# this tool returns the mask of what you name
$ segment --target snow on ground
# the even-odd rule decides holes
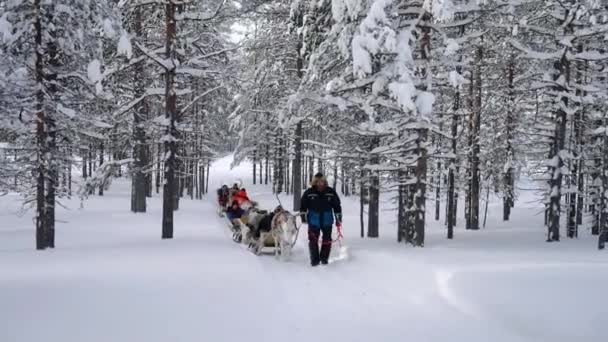
[[[39,340],[69,342],[147,341],[367,341],[602,341],[606,340],[608,264],[607,255],[595,249],[595,239],[585,237],[547,245],[538,206],[525,196],[517,203],[512,223],[500,222],[500,206],[491,207],[488,228],[477,232],[457,230],[453,241],[446,240],[442,224],[431,221],[425,248],[414,249],[396,243],[392,212],[383,212],[380,240],[359,239],[357,199],[344,198],[347,259],[316,269],[308,267],[305,234],[301,234],[292,260],[283,264],[270,256],[257,257],[231,241],[224,221],[216,215],[213,191],[205,201],[182,200],[175,218],[175,240],[160,240],[161,199],[151,198],[147,215],[129,213],[129,183],[125,180],[116,182],[104,197],[92,197],[80,210],[78,200],[68,201],[58,214],[57,249],[38,253],[33,249],[34,235],[31,214],[18,216],[18,198],[10,194],[0,199],[0,341],[14,342]],[[253,198],[269,209],[278,203],[265,186],[249,186],[251,170],[247,164],[229,170],[230,158],[221,159],[212,168],[211,187],[241,179]]]

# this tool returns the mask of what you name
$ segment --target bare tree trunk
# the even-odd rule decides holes
[[[56,121],[52,114],[48,113],[46,117],[47,123],[47,164],[48,170],[45,201],[46,221],[46,229],[47,246],[51,248],[55,248],[55,220],[56,190],[58,185],[59,167],[57,157],[58,153],[56,133]],[[60,67],[59,53],[58,49],[57,36],[53,23],[53,18],[55,14],[55,5],[51,3],[48,9],[47,17],[51,26],[50,33],[51,40],[48,45],[48,49],[47,53],[49,58],[48,66],[48,70],[45,78],[48,83],[48,90],[53,102],[58,101],[57,96],[58,91],[57,84],[57,73],[56,69]]]
[[[266,151],[265,170],[265,179],[264,184],[267,185],[268,185],[269,181],[270,168],[269,164],[270,154],[269,148],[269,144],[266,144]]]
[[[194,198],[194,193],[195,189],[194,188],[196,171],[195,162],[193,161],[189,161],[188,164],[188,185],[187,190],[188,194],[193,201]]]
[[[341,191],[344,196],[346,196],[346,188],[347,184],[345,175],[344,166],[344,162],[342,159],[340,170],[340,175],[341,183],[340,181],[341,187]]]
[[[449,168],[448,175],[447,214],[446,212],[447,229],[447,239],[453,239],[453,231],[456,224],[455,221],[457,216],[456,207],[455,187],[456,175],[456,166],[458,162],[457,153],[458,116],[458,112],[460,108],[460,96],[458,90],[456,90],[454,98],[454,113],[452,117],[451,132],[451,151],[453,155]]]
[[[161,161],[162,159],[162,151],[163,147],[162,144],[158,144],[157,147],[157,152],[156,173],[156,178],[155,176],[156,185],[155,183],[156,189],[156,193],[159,194],[160,190],[161,180],[162,176],[161,175],[161,171],[163,164]]]
[[[263,163],[264,159],[261,153],[260,152],[259,165],[259,184],[262,185],[263,183],[263,168],[264,170]]]
[[[438,221],[440,220],[441,192],[441,184],[442,174],[441,170],[442,168],[442,164],[439,160],[437,163],[437,179],[435,185],[435,220]],[[441,146],[441,143],[439,142],[439,146]]]
[[[256,183],[257,175],[257,150],[253,152],[252,171],[253,185],[257,184]]]
[[[555,136],[551,156],[553,160],[552,164],[550,168],[551,172],[551,178],[549,182],[550,188],[550,203],[548,217],[548,242],[559,241],[560,235],[559,229],[560,223],[562,184],[563,175],[561,171],[564,166],[564,162],[561,153],[565,146],[565,141],[567,121],[567,112],[560,107],[556,111],[556,125]],[[560,61],[555,63],[555,67],[557,72],[554,76],[555,80],[562,76],[566,76],[566,80],[569,80],[569,61],[563,57]],[[560,101],[563,108],[567,108],[569,100],[567,96],[561,96]],[[560,86],[556,86],[558,92],[563,92],[568,91]]]
[[[398,221],[397,228],[398,226],[397,235],[397,241],[401,242],[404,240],[406,232],[406,211],[407,207],[406,198],[406,190],[405,192],[406,185],[404,185],[406,178],[406,172],[401,169],[398,173],[398,178],[399,182],[398,189]]]
[[[379,174],[375,171],[371,171],[370,174],[369,200],[368,213],[368,226],[367,237],[371,238],[375,238],[379,237],[379,184]],[[376,165],[379,161],[379,157],[376,155],[372,155],[370,159],[370,165]],[[370,147],[370,151],[376,148],[379,144],[379,138],[374,138],[371,146]]]
[[[92,173],[97,170],[96,169],[94,155],[93,151],[94,149],[92,144],[89,144],[88,156],[89,168],[89,175],[92,176]]]
[[[72,195],[72,175],[73,155],[73,150],[71,146],[68,148],[68,152],[69,158],[67,170],[68,184],[68,196],[71,197]]]
[[[471,79],[474,83],[472,103],[473,102],[471,119],[469,124],[470,132],[469,143],[470,141],[470,175],[469,198],[467,224],[468,229],[479,230],[479,215],[480,211],[479,207],[480,199],[480,177],[479,162],[480,146],[479,142],[482,98],[482,94],[481,65],[483,57],[483,46],[478,46],[476,50],[475,59],[475,67],[474,76],[472,75]]]
[[[514,204],[514,178],[513,171],[514,153],[513,144],[515,105],[515,87],[514,83],[515,65],[515,57],[514,53],[511,53],[507,67],[508,95],[506,117],[506,157],[507,157],[505,169],[504,184],[503,207],[503,220],[507,222],[510,218],[511,210]]]
[[[601,140],[602,145],[601,152],[602,157],[601,160],[601,170],[600,175],[601,183],[599,216],[598,233],[598,249],[604,249],[606,244],[608,241],[608,135],[603,134]],[[606,119],[604,113],[603,127],[608,127],[608,120]]]
[[[197,199],[201,199],[202,197],[201,186],[200,167],[199,162],[200,164],[200,157],[197,161],[193,162],[193,181],[194,185],[195,197]]]
[[[314,168],[314,155],[307,158],[309,159],[308,166],[309,167],[308,172],[308,177],[309,175],[307,182],[310,183],[315,173]]]
[[[86,150],[83,150],[82,153],[82,176],[85,181],[88,177],[87,162],[87,154]]]
[[[37,156],[36,165],[37,165],[36,176],[36,249],[41,250],[48,247],[48,242],[46,229],[47,225],[46,223],[47,219],[45,203],[45,178],[47,174],[45,158],[47,154],[47,140],[46,119],[45,115],[43,86],[44,74],[44,49],[42,43],[42,28],[41,7],[40,0],[35,0],[34,4],[37,14],[34,25],[35,31],[35,73],[38,90],[36,96],[36,130]]]
[[[293,209],[297,211],[300,210],[300,203],[302,195],[302,191],[303,187],[302,182],[302,142],[301,144],[302,136],[302,123],[300,120],[296,125],[294,141],[294,145],[295,155],[293,162],[292,168],[293,172]]]
[[[173,2],[169,2],[165,5],[166,27],[166,45],[165,47],[166,59],[171,61],[172,65],[169,69],[165,70],[165,94],[166,118],[169,124],[166,135],[171,138],[164,141],[165,156],[165,182],[163,192],[163,204],[162,235],[163,239],[173,238],[173,220],[174,200],[176,196],[175,181],[176,155],[176,144],[175,139],[177,134],[175,124],[177,117],[177,98],[175,86],[175,54],[174,47],[177,30],[175,16],[176,6]]]
[[[363,167],[362,166],[360,173],[360,202],[359,200],[360,206],[360,237],[363,238],[365,237],[365,228],[364,211],[366,200],[367,194],[368,196],[368,192],[366,189],[364,180],[365,174]]]
[[[570,238],[578,238],[578,225],[582,223],[583,198],[584,190],[584,179],[582,159],[583,143],[583,139],[584,109],[581,101],[578,101],[574,104],[580,108],[575,113],[573,119],[573,130],[572,134],[574,135],[572,150],[573,155],[570,186],[577,189],[577,193],[570,191],[570,201],[567,236]],[[576,82],[580,85],[584,85],[583,67],[583,62],[577,62]],[[576,91],[577,99],[585,95],[579,87]],[[583,52],[583,46],[579,43],[578,50],[579,54]]]
[[[209,190],[209,186],[210,168],[210,163],[208,160],[206,163],[206,169],[205,186],[205,194],[207,194]]]
[[[413,191],[415,207],[414,215],[415,219],[414,228],[414,237],[411,242],[416,246],[424,247],[425,233],[425,220],[426,212],[425,208],[426,198],[427,161],[426,139],[428,134],[426,129],[418,129],[417,150],[417,161],[415,171],[416,180],[415,187]]]
[[[93,149],[93,145],[91,144],[89,144],[88,155],[88,164],[89,176],[93,177],[93,172],[95,171],[94,166]],[[89,195],[93,195],[94,190],[92,187],[89,191]]]
[[[483,228],[487,227],[486,226],[488,210],[489,203],[490,185],[489,183],[487,186],[486,196],[485,207],[483,223]]]
[[[103,165],[104,161],[104,141],[100,142],[99,151],[99,166],[101,167]],[[103,196],[104,192],[104,186],[103,184],[99,186],[98,192],[99,196]]]
[[[146,213],[146,180],[144,174],[144,169],[146,165],[145,155],[146,133],[143,126],[144,118],[148,118],[148,104],[144,98],[135,108],[133,112],[133,159],[134,157],[131,181],[131,211],[135,213]],[[144,78],[144,63],[137,63],[134,68],[135,98],[139,98],[143,96],[146,91],[146,86]],[[133,30],[138,38],[143,37],[143,6],[136,6],[133,21],[134,28]],[[138,56],[142,53],[136,52]]]

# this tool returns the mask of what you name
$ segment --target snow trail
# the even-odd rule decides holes
[[[241,180],[251,196],[265,208],[276,207],[277,201],[266,186],[249,184],[250,164],[230,169],[231,157],[216,161],[211,170],[210,193],[204,201],[182,200],[175,217],[175,240],[160,240],[161,199],[156,196],[149,200],[148,214],[132,214],[128,211],[130,184],[119,180],[103,198],[93,196],[82,209],[58,210],[58,218],[65,222],[58,226],[56,251],[34,252],[31,217],[15,217],[16,206],[8,197],[0,198],[0,319],[0,341],[137,341],[281,341],[403,341],[404,336],[413,341],[539,341],[578,337],[588,341],[602,341],[599,328],[607,323],[601,303],[594,301],[603,293],[602,284],[608,281],[607,264],[594,250],[587,251],[586,240],[563,242],[559,248],[536,241],[536,233],[529,230],[503,228],[472,233],[457,231],[457,241],[444,241],[442,228],[430,226],[427,247],[416,250],[396,244],[391,237],[374,240],[358,238],[358,200],[344,197],[345,244],[349,249],[348,258],[323,267],[311,268],[308,262],[306,234],[300,234],[290,262],[281,262],[270,256],[256,256],[232,241],[225,221],[217,215],[214,189],[222,184]],[[572,308],[578,306],[586,316],[572,317]],[[290,203],[288,196],[280,196],[283,203]],[[78,208],[78,202],[71,202],[70,208]],[[568,277],[573,273],[582,283]],[[576,322],[576,330],[568,323]]]

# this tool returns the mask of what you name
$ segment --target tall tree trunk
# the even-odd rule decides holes
[[[93,149],[93,145],[91,144],[89,144],[88,155],[88,166],[89,176],[93,177],[93,172],[95,171],[94,166]],[[95,189],[91,188],[89,190],[89,195],[93,195]]]
[[[157,147],[157,153],[156,172],[156,176],[155,178],[156,182],[155,187],[156,185],[156,192],[158,195],[160,191],[161,179],[164,176],[161,176],[161,172],[163,164],[162,159],[162,152],[163,148],[162,144],[158,144]]]
[[[87,163],[88,165],[87,158],[87,152],[88,151],[84,150],[82,152],[82,178],[86,180],[88,177],[88,172]]]
[[[464,209],[465,221],[465,229],[469,230],[471,227],[471,213],[472,175],[472,159],[474,139],[474,100],[474,93],[475,87],[474,76],[475,70],[472,66],[470,72],[468,95],[467,103],[469,111],[469,117],[467,121],[467,145],[468,149],[467,154],[467,164],[465,170],[466,177]]]
[[[146,165],[145,149],[146,141],[144,126],[144,119],[148,117],[148,107],[145,99],[136,105],[133,115],[133,142],[134,140],[133,153],[132,187],[131,198],[131,211],[136,213],[141,212],[146,212],[147,208],[146,203],[146,181],[144,173],[144,169]],[[145,65],[142,63],[137,63],[134,67],[134,78],[135,98],[139,98],[144,96],[146,86],[144,78],[145,73],[144,70]],[[135,34],[137,38],[143,37],[143,6],[138,6],[134,8],[135,13],[133,21]],[[137,48],[137,57],[141,54]],[[157,174],[157,184],[159,182]],[[158,184],[157,186],[157,194],[158,192]]]
[[[367,237],[371,238],[375,238],[379,237],[379,195],[380,191],[379,186],[380,185],[379,178],[379,174],[375,171],[371,171],[370,174],[369,200],[368,213],[368,224]],[[379,159],[378,155],[373,154],[370,159],[370,164],[375,165],[379,163]],[[371,151],[379,146],[379,138],[375,137],[373,140],[370,150]]]
[[[453,108],[454,114],[452,115],[451,132],[451,151],[453,155],[448,172],[448,183],[447,206],[446,220],[447,222],[447,239],[453,239],[453,233],[456,222],[457,215],[456,204],[456,198],[455,194],[456,188],[456,179],[458,159],[457,154],[458,153],[457,148],[459,112],[460,108],[460,94],[458,89],[455,89]]]
[[[475,72],[471,79],[474,83],[474,94],[471,121],[469,126],[472,130],[470,133],[470,147],[471,151],[470,164],[470,179],[469,198],[470,202],[468,206],[469,210],[468,225],[468,229],[479,230],[480,196],[480,151],[480,145],[479,141],[482,103],[482,70],[481,65],[483,57],[483,46],[477,46],[475,56]]]
[[[560,223],[562,185],[564,161],[562,155],[565,145],[565,141],[567,122],[567,112],[562,108],[568,108],[569,98],[565,95],[560,95],[561,106],[556,109],[556,126],[552,154],[551,152],[552,161],[550,169],[551,173],[551,177],[549,182],[550,200],[548,222],[548,242],[560,240],[560,233],[559,229]],[[569,82],[569,62],[566,58],[562,58],[561,60],[555,63],[556,74],[554,75],[555,81],[562,76]],[[564,93],[568,91],[561,86],[555,86],[558,93]]]
[[[302,123],[301,121],[296,124],[294,143],[294,148],[295,154],[292,166],[293,174],[293,208],[296,212],[300,210],[300,206],[303,186],[302,181]]]
[[[36,249],[41,250],[48,247],[48,242],[46,229],[47,225],[46,223],[47,219],[45,203],[45,179],[47,175],[46,164],[45,160],[47,153],[47,135],[46,124],[47,120],[45,115],[43,86],[45,65],[44,64],[44,48],[42,44],[42,26],[41,7],[40,0],[35,0],[34,4],[37,14],[34,25],[35,31],[35,73],[38,90],[36,96],[36,141],[37,145],[36,178]]]
[[[56,157],[58,155],[56,123],[55,119],[51,113],[46,115],[47,125],[47,164],[48,170],[45,201],[46,219],[46,229],[47,246],[51,248],[55,248],[55,222],[56,190],[58,185],[59,169],[58,161]],[[60,65],[57,37],[53,22],[55,13],[55,5],[51,3],[48,7],[47,17],[51,26],[49,35],[51,39],[48,45],[48,49],[47,54],[49,58],[48,65],[48,70],[45,78],[48,83],[49,94],[53,102],[60,101],[57,97],[58,90],[57,83],[57,69]]]
[[[417,148],[417,160],[415,170],[416,183],[413,192],[415,206],[414,237],[411,242],[416,246],[424,247],[425,233],[425,220],[426,212],[425,208],[426,198],[427,161],[426,139],[428,134],[426,129],[418,129]]]
[[[72,175],[73,155],[73,149],[71,145],[69,148],[68,146],[68,156],[67,175],[68,179],[67,180],[68,192],[68,196],[71,197],[72,195]]]
[[[575,106],[579,107],[574,114],[572,125],[573,125],[572,153],[574,157],[572,161],[571,179],[570,188],[576,188],[578,192],[569,192],[570,200],[567,235],[570,238],[578,237],[578,225],[582,223],[583,196],[584,192],[584,178],[582,164],[584,111],[583,105],[582,101],[576,101]],[[576,81],[580,87],[584,84],[583,75],[584,62],[576,62]],[[580,88],[576,88],[576,99],[580,98],[585,95]],[[577,48],[579,54],[584,51],[581,43]]]
[[[92,176],[93,172],[97,170],[96,169],[94,154],[94,149],[92,144],[89,144],[88,154],[89,170],[89,175]]]
[[[256,183],[257,175],[257,151],[256,149],[253,153],[253,158],[252,165],[253,185],[257,184]]]
[[[344,166],[344,162],[342,159],[341,168],[340,166],[341,189],[341,193],[346,196],[346,189],[347,181],[345,175]]]
[[[176,195],[175,177],[176,161],[176,144],[175,140],[177,134],[175,125],[177,117],[177,96],[175,86],[176,64],[174,47],[175,43],[177,30],[175,17],[176,5],[172,2],[168,2],[165,6],[166,33],[165,58],[173,64],[169,69],[165,70],[165,105],[166,107],[165,114],[168,124],[166,136],[170,138],[164,140],[165,160],[165,181],[163,191],[163,202],[162,235],[163,239],[173,238],[173,217],[174,203]]]
[[[602,169],[603,156],[604,156],[601,149],[600,152],[594,155],[594,164],[593,171],[591,174],[591,179],[589,183],[589,194],[591,202],[589,205],[589,210],[591,213],[592,218],[591,231],[592,235],[599,235],[601,203],[602,187],[597,184],[603,180],[600,176]],[[595,129],[603,127],[603,120],[596,120],[594,127]],[[598,139],[602,143],[604,141]]]
[[[104,141],[100,142],[99,151],[99,165],[101,168],[104,162]],[[99,196],[103,196],[104,192],[104,184],[101,184],[99,187],[98,192]]]
[[[508,96],[507,101],[506,122],[505,126],[506,130],[506,160],[504,180],[503,211],[503,220],[506,221],[510,220],[511,209],[514,203],[514,170],[513,166],[514,160],[513,137],[514,133],[515,111],[515,87],[514,83],[515,65],[515,54],[511,52],[507,66]]]
[[[195,162],[193,162],[193,181],[195,194],[195,198],[197,199],[201,199],[202,197],[202,193],[200,188],[201,184],[200,179],[200,168],[199,164],[200,158]]]
[[[284,173],[285,175],[284,168],[285,168],[284,161],[284,155],[283,140],[281,134],[279,137],[278,146],[279,150],[278,151],[278,170],[277,174],[280,178],[278,180],[278,192],[280,193],[284,191],[285,184]]]
[[[207,194],[209,190],[209,186],[210,170],[210,162],[208,159],[206,162],[206,169],[205,186],[205,194]]]
[[[606,244],[608,241],[608,135],[604,133],[602,136],[601,141],[602,146],[601,151],[602,158],[601,159],[601,170],[600,174],[601,184],[600,202],[598,232],[598,249],[604,249]],[[608,119],[606,119],[606,114],[604,114],[603,127],[608,127]]]
[[[368,193],[369,193],[365,186],[365,182],[364,180],[365,176],[365,172],[363,168],[363,165],[361,165],[360,178],[359,184],[360,188],[360,202],[359,200],[360,208],[360,237],[363,238],[365,237],[365,227],[364,212],[365,204],[367,200]]]
[[[404,239],[406,234],[406,212],[407,208],[406,197],[406,184],[405,186],[406,178],[406,172],[401,169],[398,173],[398,178],[399,182],[398,189],[398,204],[397,241],[401,243]]]
[[[269,181],[270,169],[269,163],[270,155],[269,144],[266,144],[266,148],[265,165],[265,177],[264,184],[267,185],[268,185]]]
[[[264,159],[260,151],[259,166],[259,184],[262,185],[263,183],[263,163]]]

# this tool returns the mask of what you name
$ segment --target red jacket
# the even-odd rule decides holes
[[[240,190],[233,196],[233,200],[236,200],[239,204],[240,205],[245,202],[249,202],[250,200],[245,190]]]

